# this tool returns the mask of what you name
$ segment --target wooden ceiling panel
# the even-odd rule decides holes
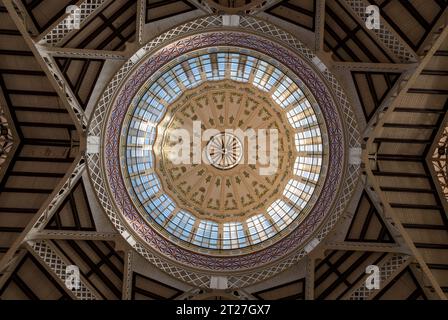
[[[82,107],[86,109],[90,97],[94,89],[104,64],[104,60],[88,59],[81,59],[55,58],[56,62],[62,74],[67,81],[72,91]]]
[[[360,25],[350,12],[344,6],[340,0],[335,0],[326,2],[325,13],[325,34],[324,41],[326,50],[333,52],[333,59],[340,61],[365,62],[393,62],[393,58],[377,44],[376,40],[364,29],[364,26]]]
[[[269,8],[266,12],[271,15],[289,22],[293,24],[304,28],[313,31],[315,30],[315,24],[316,0],[284,0]]]
[[[189,1],[185,0],[170,0],[166,1],[154,0],[146,0],[146,23],[150,23],[165,19],[167,19],[175,16],[181,14],[196,10],[196,8]]]
[[[53,277],[41,264],[38,260],[29,253],[27,253],[22,259],[11,276],[2,288],[0,288],[0,300],[68,300],[70,297],[61,286]]]
[[[299,279],[294,281],[282,284],[260,291],[253,293],[256,298],[262,300],[304,300],[305,296],[305,279]]]
[[[348,293],[362,280],[365,275],[365,268],[369,265],[377,265],[386,258],[387,253],[362,252],[348,251],[329,251],[323,260],[317,261],[315,269],[315,299],[330,299],[328,300],[340,299]]]
[[[138,273],[133,273],[132,286],[132,299],[139,300],[155,300],[174,299],[184,292],[173,287],[163,283],[157,280],[150,278]]]
[[[380,106],[389,92],[394,86],[400,75],[400,73],[391,73],[369,72],[352,72],[352,77],[360,100],[366,120],[369,121],[375,112]]]
[[[82,179],[80,179],[56,212],[46,227],[46,229],[53,230],[67,230],[90,231],[94,231],[96,230],[92,212],[90,205],[88,202],[86,190]]]
[[[381,2],[377,0],[368,0],[372,4],[378,5],[380,8],[381,17],[388,23],[413,50],[418,51],[423,42],[432,30],[445,9],[448,5],[446,1],[428,0],[415,0],[411,1],[405,0],[389,0]]]
[[[359,202],[354,216],[352,219],[351,224],[345,238],[346,241],[371,242],[376,242],[393,243],[394,241],[385,223],[375,207],[372,201],[366,192],[364,192]]]
[[[112,1],[107,5],[93,18],[84,25],[82,29],[77,32],[64,41],[64,47],[81,48],[101,50],[123,50],[127,42],[131,42],[135,34],[136,26],[135,12],[136,12],[137,3],[131,0],[125,1]]]
[[[383,289],[376,295],[375,299],[378,300],[425,300],[427,299],[425,294],[412,271],[408,268],[404,270]]]
[[[122,299],[122,294],[123,264],[123,255],[115,250],[112,243],[104,241],[85,241],[63,240],[57,240],[53,242],[60,251],[70,259],[70,262],[79,267],[81,274],[92,287],[101,295],[103,299]]]
[[[61,17],[66,13],[66,7],[70,5],[74,5],[79,2],[76,0],[21,0],[21,1],[31,20],[39,33],[43,32]]]

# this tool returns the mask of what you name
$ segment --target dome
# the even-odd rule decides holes
[[[344,154],[347,148],[358,149],[358,131],[354,126],[347,135],[343,129],[352,112],[336,80],[321,61],[291,35],[269,24],[251,17],[241,17],[241,28],[214,29],[215,24],[223,21],[219,16],[200,19],[177,28],[175,34],[163,35],[142,47],[119,71],[109,86],[116,94],[106,89],[90,125],[90,135],[102,135],[107,142],[101,150],[101,156],[89,162],[104,161],[105,170],[94,178],[101,189],[107,184],[108,195],[102,201],[112,221],[125,237],[144,257],[191,268],[196,279],[210,271],[221,273],[240,273],[232,281],[245,281],[249,270],[255,269],[272,274],[272,263],[275,267],[274,275],[305,255],[322,240],[337,220],[348,200],[359,172],[356,165],[350,166]],[[337,198],[341,189],[345,189],[345,197]],[[262,27],[271,33],[268,37]]]
[[[256,250],[257,245],[269,239],[279,238],[292,224],[296,225],[307,216],[318,196],[325,174],[322,169],[324,158],[328,159],[328,150],[324,151],[324,141],[328,147],[327,139],[321,136],[326,124],[314,98],[301,79],[292,80],[287,74],[293,74],[276,61],[236,46],[204,49],[180,57],[164,66],[157,78],[149,77],[133,99],[123,126],[120,153],[127,160],[122,169],[125,183],[142,215],[156,229],[170,238],[180,239],[182,244],[191,248],[197,247],[209,249],[212,254],[227,254],[228,249]],[[186,153],[177,139],[185,139]]]

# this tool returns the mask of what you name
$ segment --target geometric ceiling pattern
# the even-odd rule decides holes
[[[439,0],[396,1],[358,0],[321,0],[243,1],[199,0],[160,1],[156,0],[111,0],[62,1],[0,0],[0,108],[1,112],[0,169],[0,299],[353,299],[448,299],[448,228],[446,188],[446,113],[448,109],[448,3]],[[110,80],[139,47],[163,33],[188,21],[212,14],[248,14],[285,29],[303,42],[329,68],[343,88],[354,111],[363,139],[360,155],[362,178],[348,207],[327,237],[308,255],[293,266],[269,279],[234,289],[215,289],[190,285],[183,270],[161,271],[135,252],[111,224],[95,195],[85,162],[87,124],[95,106]],[[68,31],[63,28],[67,6],[75,4],[83,8],[79,29]],[[366,28],[364,8],[370,4],[378,5],[381,16],[381,29],[373,30]],[[67,265],[80,266],[81,286],[71,291],[65,284]],[[367,265],[380,266],[380,288],[371,290],[365,287]]]

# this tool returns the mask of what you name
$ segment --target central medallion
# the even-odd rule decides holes
[[[240,140],[233,134],[224,132],[214,136],[207,145],[206,149],[206,153],[207,159],[211,165],[218,169],[223,170],[227,170],[233,168],[239,164],[243,157],[243,146]]]

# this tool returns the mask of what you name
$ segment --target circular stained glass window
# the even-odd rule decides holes
[[[141,87],[130,106],[123,128],[120,149],[124,157],[122,169],[126,185],[140,214],[162,235],[188,248],[197,247],[219,254],[232,249],[251,250],[269,240],[273,241],[288,233],[304,219],[314,205],[323,184],[328,156],[325,123],[315,99],[303,82],[276,60],[251,50],[229,47],[220,47],[196,51],[180,57],[164,66]]]

